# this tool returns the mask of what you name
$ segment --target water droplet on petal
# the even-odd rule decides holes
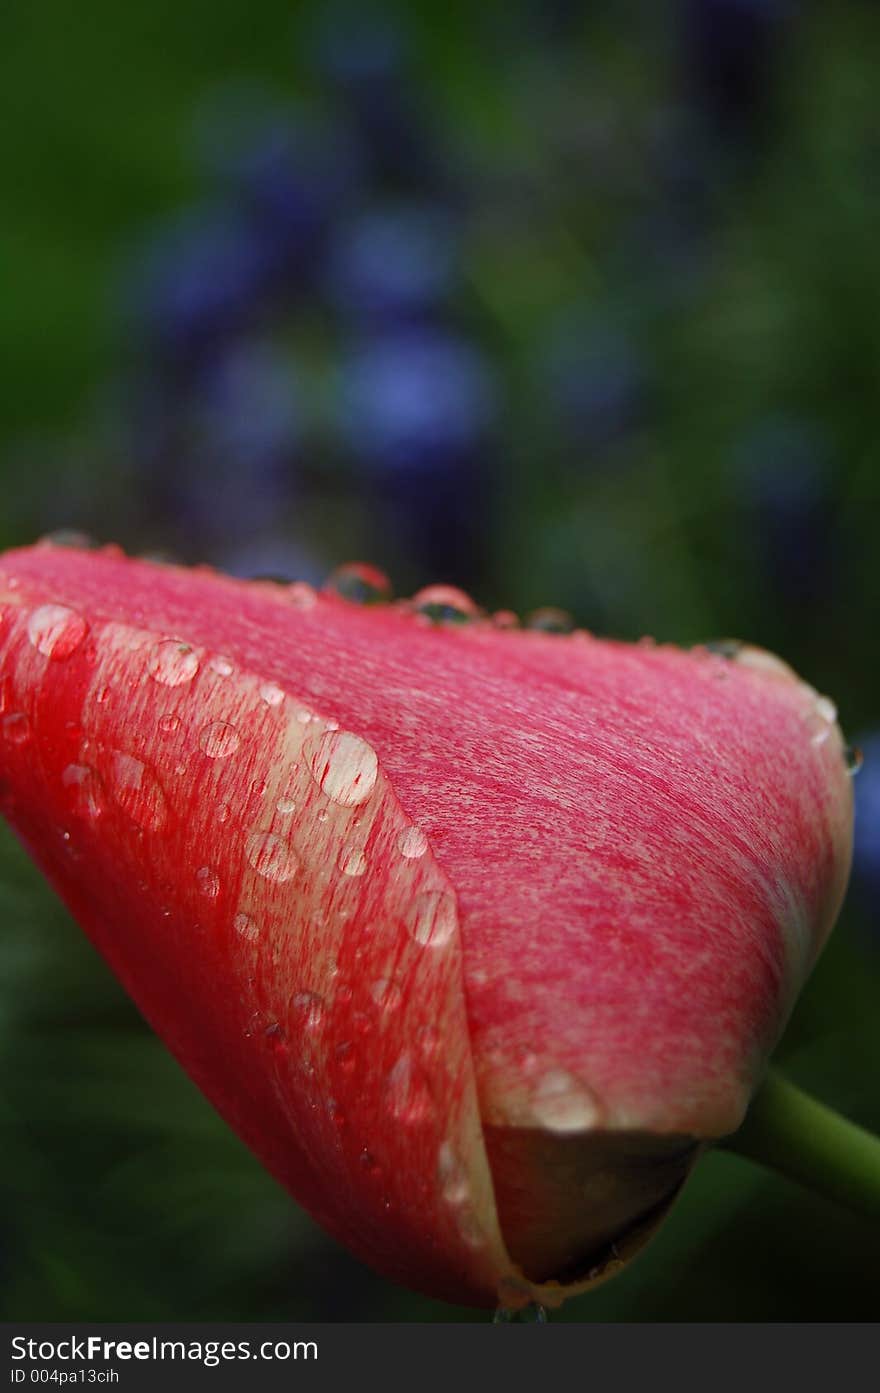
[[[3,717],[2,724],[3,737],[12,745],[23,745],[29,741],[32,733],[28,717],[23,713],[11,713]]]
[[[592,1093],[568,1071],[561,1069],[552,1069],[543,1075],[532,1094],[532,1111],[536,1120],[550,1131],[563,1134],[586,1130],[596,1125],[600,1115],[600,1110]]]
[[[285,694],[281,688],[273,683],[264,683],[259,690],[259,694],[264,703],[271,707],[277,707],[283,702]]]
[[[338,868],[344,874],[351,877],[359,877],[365,874],[368,867],[368,861],[361,847],[350,845],[343,848],[338,859]]]
[[[428,847],[428,838],[422,829],[414,825],[406,828],[398,834],[397,845],[400,852],[406,859],[417,859],[424,855]]]
[[[565,610],[551,606],[536,609],[527,616],[525,623],[527,629],[556,634],[570,634],[574,627],[574,622],[571,615]]]
[[[214,656],[209,661],[208,665],[211,671],[217,675],[225,678],[232,675],[234,670],[233,665],[228,659],[222,656]]]
[[[433,585],[422,588],[413,598],[411,602],[412,610],[436,624],[465,624],[479,617],[480,611],[472,599],[464,592],[456,587],[445,585]]]
[[[179,729],[180,723],[179,717],[175,715],[166,715],[161,718],[158,723],[159,728],[163,733],[170,734],[174,733]]]
[[[289,798],[279,798],[276,802],[276,809],[279,814],[286,816],[296,812],[296,805],[295,801]]]
[[[280,883],[286,882],[294,876],[298,868],[297,860],[288,844],[277,834],[263,831],[250,835],[246,845],[246,856],[254,870],[264,878]]]
[[[111,770],[113,793],[116,802],[122,811],[141,828],[148,831],[158,830],[166,821],[168,811],[164,793],[155,775],[147,764],[127,753],[115,752],[112,758]]]
[[[236,933],[241,937],[251,942],[256,941],[259,936],[259,928],[255,920],[248,914],[244,912],[240,912],[234,918],[233,925]]]
[[[196,880],[198,892],[208,898],[216,898],[220,891],[220,878],[216,871],[208,866],[201,866],[196,873]]]
[[[852,746],[846,746],[844,750],[844,755],[847,772],[853,777],[858,774],[863,765],[864,759],[862,752],[858,747]]]
[[[422,946],[439,948],[448,944],[455,934],[458,923],[455,896],[449,891],[429,891],[416,896],[407,916],[407,926],[413,939]]]
[[[337,1065],[344,1073],[353,1073],[357,1063],[357,1051],[353,1041],[344,1041],[336,1046],[334,1054]]]
[[[323,998],[317,993],[310,991],[305,991],[295,994],[292,1001],[293,1007],[301,1021],[304,1029],[314,1030],[322,1024],[324,1016],[325,1006]]]
[[[325,583],[325,590],[353,603],[367,605],[389,602],[393,596],[392,588],[387,576],[374,567],[360,563],[350,563],[336,568]]]
[[[27,627],[28,638],[32,644],[42,655],[55,661],[68,659],[80,645],[88,632],[88,625],[82,617],[68,607],[54,604],[47,604],[34,611],[30,616]]]
[[[708,640],[703,646],[707,652],[716,656],[731,660],[737,658],[744,646],[741,640],[727,638]]]
[[[371,796],[377,779],[378,767],[376,754],[367,742],[349,732],[327,732],[307,741],[304,750],[312,775],[323,793],[333,802],[346,807],[360,805]]]
[[[74,529],[58,529],[40,538],[38,545],[43,546],[52,546],[75,550],[94,550],[97,545],[94,539],[84,532]]]
[[[299,581],[289,584],[286,588],[286,597],[293,607],[302,610],[312,609],[317,603],[317,595],[315,590],[309,583]]]
[[[452,1145],[447,1141],[440,1146],[438,1154],[437,1173],[442,1197],[449,1204],[455,1206],[462,1205],[470,1201],[470,1189],[467,1174]]]
[[[385,1098],[391,1116],[398,1121],[410,1125],[421,1123],[430,1117],[433,1106],[425,1075],[407,1051],[399,1056],[389,1073],[385,1084]]]
[[[200,733],[199,740],[200,747],[206,756],[213,759],[225,758],[235,753],[240,745],[240,738],[234,726],[229,723],[221,721],[217,721],[204,726]]]
[[[68,804],[75,813],[93,820],[100,816],[104,808],[104,800],[103,785],[97,772],[89,766],[80,764],[70,764],[64,770],[61,777],[62,785],[67,792]]]
[[[162,686],[175,687],[191,681],[197,673],[199,666],[198,657],[190,646],[177,640],[170,639],[159,642],[154,648],[148,660],[147,669],[151,677]]]

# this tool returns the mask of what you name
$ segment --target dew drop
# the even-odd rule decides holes
[[[400,987],[390,978],[384,977],[376,980],[370,988],[370,993],[375,1003],[385,1012],[390,1012],[396,1009],[402,1002],[402,993]]]
[[[363,605],[369,605],[389,602],[393,596],[392,586],[387,576],[376,568],[362,563],[349,563],[336,568],[325,583],[324,589],[352,603]]]
[[[197,656],[190,646],[177,640],[170,639],[161,641],[154,647],[148,660],[147,669],[151,678],[161,685],[169,687],[176,687],[191,681],[198,671],[199,663]]]
[[[351,1041],[344,1041],[336,1046],[334,1053],[335,1060],[340,1070],[348,1074],[353,1072],[357,1063],[357,1053],[355,1044]]]
[[[365,874],[368,867],[367,859],[362,849],[354,845],[350,845],[343,848],[338,859],[338,868],[344,874],[350,877],[359,877]]]
[[[422,946],[437,948],[447,945],[456,932],[458,922],[455,896],[449,891],[428,891],[417,896],[413,903],[407,916],[407,926],[413,939]]]
[[[88,551],[96,548],[97,544],[94,539],[84,532],[74,529],[65,529],[61,528],[49,533],[40,538],[38,545],[42,547],[54,546],[67,549]]]
[[[703,646],[707,652],[716,656],[731,660],[737,658],[743,649],[744,645],[740,640],[728,638],[708,640]]]
[[[305,753],[311,773],[321,790],[331,801],[346,807],[360,805],[371,796],[377,779],[378,767],[376,754],[367,742],[349,732],[329,732],[306,742]]]
[[[216,871],[208,866],[201,866],[196,873],[197,888],[200,894],[208,898],[217,898],[220,891],[220,878]]]
[[[102,781],[96,771],[89,766],[80,764],[70,764],[64,770],[61,777],[62,786],[66,790],[68,804],[73,812],[93,820],[99,817],[104,809],[104,794]]]
[[[570,634],[574,627],[574,622],[570,614],[564,610],[553,606],[537,608],[527,616],[525,623],[527,629],[555,634]]]
[[[28,717],[23,713],[11,713],[3,717],[2,728],[4,738],[12,745],[23,745],[29,741],[32,733]]]
[[[399,1057],[387,1076],[385,1087],[385,1101],[391,1116],[398,1121],[408,1125],[415,1125],[429,1119],[433,1109],[426,1078],[418,1065],[414,1063],[409,1053],[404,1052]]]
[[[314,587],[306,582],[297,581],[287,585],[285,594],[292,607],[302,610],[312,609],[317,604],[317,595]]]
[[[280,815],[288,816],[296,811],[296,805],[295,801],[289,798],[279,798],[276,802],[276,809]]]
[[[274,833],[262,831],[251,835],[246,843],[246,856],[254,870],[264,878],[279,883],[286,882],[294,876],[298,868],[298,863],[291,849],[281,837]]]
[[[563,1134],[587,1130],[596,1124],[599,1118],[599,1109],[595,1099],[582,1083],[566,1070],[552,1069],[543,1075],[532,1094],[532,1111],[536,1120],[550,1131]]]
[[[852,746],[845,746],[844,752],[844,756],[846,768],[851,777],[855,777],[861,769],[863,765],[864,759],[862,752],[858,747]]]
[[[47,604],[34,611],[30,616],[27,627],[28,638],[34,647],[44,656],[55,661],[66,660],[80,645],[88,632],[88,626],[85,620],[68,607],[54,604]]]
[[[319,1027],[323,1021],[325,1009],[325,1004],[323,999],[319,994],[312,991],[303,991],[293,996],[292,1005],[300,1020],[304,1029],[313,1030]]]
[[[255,920],[248,914],[244,912],[240,912],[234,917],[233,925],[236,933],[241,937],[248,941],[252,942],[257,940],[259,936],[259,929]]]
[[[133,822],[144,830],[157,831],[166,821],[168,810],[164,794],[160,785],[150,767],[135,757],[126,753],[115,752],[112,758],[111,773],[114,798],[119,807]]]
[[[211,671],[223,678],[231,676],[234,670],[233,665],[225,656],[214,656],[209,661],[208,665]]]
[[[281,688],[273,683],[264,683],[259,689],[259,694],[264,703],[270,707],[277,707],[283,702],[285,694]]]
[[[435,624],[446,624],[461,625],[472,621],[479,616],[479,609],[471,598],[464,592],[456,587],[444,585],[431,585],[420,590],[411,601],[412,609]]]
[[[240,737],[234,726],[224,721],[215,721],[202,728],[199,738],[199,745],[204,754],[212,759],[222,759],[234,754],[240,746]]]
[[[470,1188],[466,1172],[453,1147],[449,1142],[443,1142],[438,1150],[437,1175],[442,1197],[446,1203],[455,1206],[466,1204],[470,1198]]]
[[[412,825],[400,832],[397,838],[397,845],[400,852],[406,859],[417,859],[424,855],[428,847],[428,839],[422,828]]]
[[[159,720],[158,725],[161,732],[167,734],[173,734],[179,729],[180,723],[180,719],[175,715],[166,715]]]

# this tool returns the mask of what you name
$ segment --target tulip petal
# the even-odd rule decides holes
[[[776,660],[750,649],[726,656],[495,629],[483,621],[436,627],[386,605],[363,610],[336,597],[45,547],[7,555],[0,600],[8,609],[3,671],[16,693],[6,712],[0,769],[12,788],[14,824],[161,1032],[237,1128],[315,1214],[375,1266],[418,1287],[477,1301],[502,1284],[509,1300],[558,1297],[563,1288],[525,1283],[501,1244],[482,1124],[504,1233],[515,1255],[568,1251],[546,1231],[571,1228],[569,1276],[578,1290],[612,1271],[619,1259],[579,1250],[579,1205],[628,1215],[617,1249],[625,1258],[656,1222],[692,1161],[696,1142],[733,1131],[838,909],[849,865],[852,797],[832,707]],[[330,958],[346,964],[355,1001],[332,1025],[333,1045],[348,1044],[355,1013],[367,1008],[354,934],[308,927],[339,895],[379,895],[356,903],[352,923],[379,918],[383,948],[368,944],[370,980],[384,979],[390,942],[415,955],[404,995],[413,1018],[397,1026],[357,1086],[345,1090],[324,1057],[315,1090],[249,1067],[228,996],[215,1003],[220,981],[282,1025],[282,993],[326,992]],[[371,1100],[360,1120],[383,1115],[379,1085],[411,1095],[419,1031],[434,1027],[449,1071],[428,1090],[451,1127],[400,1153],[416,1181],[397,1178],[399,1219],[364,1217],[364,1181],[353,1187],[346,1143],[335,1141],[340,1170],[321,1174],[330,1131],[305,1116],[301,1102]],[[51,832],[63,823],[58,784],[87,807],[106,796],[133,831],[94,832],[79,877]],[[277,807],[268,822],[239,775],[227,800],[241,868],[226,885],[233,856],[206,811],[224,803],[221,766],[228,761],[229,727],[248,736],[249,781],[266,782]],[[236,913],[269,915],[272,927],[247,997],[247,953],[205,908],[197,877],[207,867],[222,879],[216,900]],[[278,825],[279,777],[296,762],[302,824],[289,881],[262,872],[276,864]],[[186,873],[193,878],[174,914],[174,942],[157,929],[157,903]],[[94,767],[80,746],[64,766],[57,751],[67,719],[102,748]],[[356,822],[360,781],[376,778],[367,839]],[[302,951],[274,961],[294,902]],[[626,1200],[600,1178],[622,1161],[637,1178]],[[186,734],[144,735],[162,719],[181,719],[194,692]],[[32,788],[34,762],[18,718],[34,725],[42,780]],[[144,997],[159,942],[165,956],[150,1008]],[[96,662],[120,701],[100,704]],[[209,654],[236,673],[230,693]],[[604,1232],[593,1212],[581,1224],[585,1236]],[[181,950],[184,919],[203,926]],[[249,1085],[260,1093],[251,1111],[241,1103]],[[329,805],[329,824],[317,823],[318,799]],[[148,891],[133,888],[149,859]],[[362,856],[381,874],[359,874]],[[414,1236],[420,1205],[426,1238]],[[302,1138],[290,1163],[291,1130]],[[259,689],[283,693],[275,707]],[[546,1276],[539,1254],[529,1275]],[[318,986],[308,973],[324,962]]]

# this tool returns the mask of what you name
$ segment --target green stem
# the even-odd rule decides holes
[[[814,1099],[771,1070],[754,1099],[742,1127],[722,1145],[864,1215],[880,1221],[880,1138],[851,1122]]]

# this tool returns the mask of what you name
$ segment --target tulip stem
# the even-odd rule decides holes
[[[740,1130],[722,1142],[723,1146],[769,1168],[861,1214],[880,1221],[880,1138],[833,1111],[772,1070],[758,1091]]]

